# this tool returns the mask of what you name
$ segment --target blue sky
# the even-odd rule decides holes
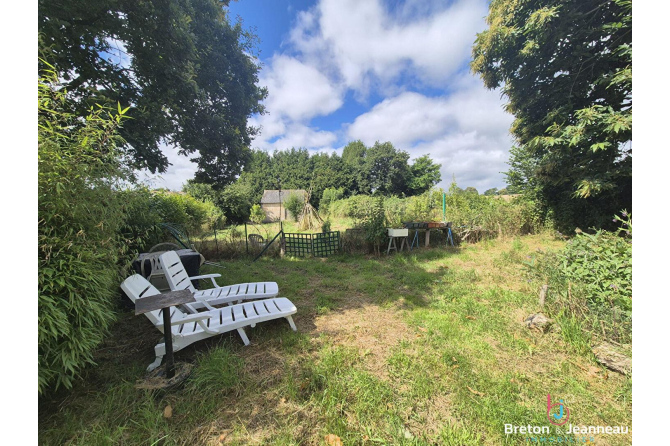
[[[230,4],[229,15],[234,21],[238,16],[246,28],[254,31],[259,38],[260,85],[268,87],[269,95],[265,102],[268,113],[250,118],[250,124],[263,129],[251,146],[270,152],[301,147],[309,150],[340,153],[348,142],[359,139],[369,146],[376,141],[390,141],[397,148],[407,151],[413,159],[425,154],[441,165],[442,182],[438,186],[447,188],[453,176],[461,187],[474,186],[482,193],[488,188],[505,186],[503,173],[513,141],[508,131],[513,118],[504,111],[500,92],[486,90],[480,79],[469,72],[471,50],[476,34],[486,28],[487,1],[375,0],[360,1],[356,0],[280,1],[242,0]],[[165,148],[172,166],[162,177],[147,180],[154,186],[179,190],[184,182],[193,176],[195,165],[172,149]]]

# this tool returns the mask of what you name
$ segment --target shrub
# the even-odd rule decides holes
[[[210,202],[204,202],[197,200],[189,195],[160,190],[153,193],[153,203],[163,223],[173,223],[183,228],[190,233],[199,233],[205,225],[211,225],[212,221],[217,218],[216,207]]]
[[[304,205],[304,199],[299,195],[295,193],[291,193],[286,199],[284,203],[285,208],[290,212],[292,217],[294,221],[298,221],[299,216],[303,209]]]
[[[344,194],[344,188],[326,188],[323,192],[321,200],[319,204],[319,212],[325,215],[325,214],[329,212],[329,208],[330,204],[342,198]]]
[[[365,212],[358,224],[364,229],[366,241],[372,244],[377,254],[379,254],[381,244],[385,241],[387,236],[385,212],[384,210],[382,197],[377,197],[367,203],[370,205],[365,209]]]
[[[253,223],[260,224],[266,219],[266,214],[259,204],[256,204],[252,206],[250,213],[250,219]]]
[[[38,216],[38,391],[43,394],[49,387],[70,386],[84,365],[92,363],[92,351],[102,340],[114,316],[112,303],[117,296],[122,260],[129,260],[127,241],[120,236],[124,221],[122,195],[114,192],[130,174],[122,164],[116,147],[120,141],[117,132],[125,111],[119,107],[116,113],[102,107],[92,108],[85,118],[81,119],[68,112],[66,92],[56,86],[57,78],[52,71],[38,80],[38,189],[39,193]]]
[[[527,264],[531,279],[548,284],[550,288],[552,299],[547,303],[552,314],[566,314],[581,321],[585,329],[596,335],[601,334],[605,337],[621,342],[630,342],[632,319],[632,217],[624,212],[624,218],[616,217],[622,226],[617,232],[599,230],[592,234],[579,231],[575,237],[569,241],[563,251],[556,253],[542,253]]]
[[[148,188],[144,187],[136,187],[138,188],[126,189],[118,192],[122,204],[125,217],[121,232],[126,240],[129,240],[129,250],[132,252],[146,252],[154,245],[164,240],[163,231],[159,224],[163,221],[154,202],[154,196]]]
[[[253,192],[251,188],[248,184],[238,181],[228,186],[221,191],[220,195],[223,202],[223,208],[224,214],[227,220],[233,223],[242,223],[249,220],[252,201]]]

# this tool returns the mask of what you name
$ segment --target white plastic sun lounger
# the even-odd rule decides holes
[[[254,327],[257,323],[279,318],[286,318],[293,330],[298,331],[291,316],[296,313],[297,309],[288,299],[280,297],[233,305],[198,313],[191,305],[184,306],[193,313],[186,313],[175,307],[171,308],[172,333],[173,351],[176,352],[197,341],[228,332],[236,329],[246,346],[250,343],[243,327]],[[160,293],[153,285],[140,275],[136,274],[126,279],[120,287],[132,301]],[[151,371],[160,365],[165,354],[165,343],[161,342],[155,346],[156,359],[146,370]],[[163,333],[163,318],[160,310],[145,313],[151,322]]]
[[[201,301],[205,301],[211,305],[218,305],[226,303],[240,303],[247,300],[262,299],[276,297],[279,293],[277,282],[265,282],[247,283],[224,286],[219,286],[214,278],[221,277],[221,274],[211,274],[189,277],[178,255],[173,251],[168,251],[159,256],[159,262],[164,272],[166,280],[172,291],[182,290],[187,289],[193,292],[196,300]],[[191,281],[197,279],[211,279],[215,288],[203,290],[197,290],[193,285]]]

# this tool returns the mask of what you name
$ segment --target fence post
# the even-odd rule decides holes
[[[245,231],[245,238],[246,250],[246,254],[249,255],[248,242],[247,225],[245,221],[244,225]]]
[[[216,223],[214,226],[214,227],[215,247],[216,245],[217,258],[219,255],[218,242],[216,228]]]
[[[283,223],[280,219],[280,232],[281,236],[280,243],[280,257],[284,258],[285,254],[285,240],[283,228]]]

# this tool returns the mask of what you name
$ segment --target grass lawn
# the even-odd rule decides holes
[[[224,261],[225,270],[207,267],[206,272],[221,272],[225,283],[277,280],[281,292],[299,308],[294,318],[299,331],[294,333],[284,319],[261,324],[246,331],[253,345],[244,347],[236,332],[199,342],[175,354],[177,360],[195,362],[195,371],[184,387],[163,396],[133,387],[153,358],[153,346],[161,336],[146,318],[123,312],[107,343],[96,353],[97,367],[90,367],[72,391],[62,391],[40,400],[40,444],[211,444],[325,444],[328,433],[339,436],[344,444],[428,444],[471,445],[525,444],[525,434],[505,435],[504,424],[547,426],[547,395],[566,401],[572,425],[632,425],[631,379],[599,367],[587,349],[588,339],[568,323],[545,334],[526,328],[521,321],[537,309],[538,284],[526,281],[522,265],[538,250],[558,250],[564,245],[547,234],[504,240],[489,241],[454,249],[436,248],[378,257],[351,255],[320,259],[273,259]],[[631,435],[595,435],[595,444],[631,444]],[[162,411],[170,404],[173,416],[165,418]]]

